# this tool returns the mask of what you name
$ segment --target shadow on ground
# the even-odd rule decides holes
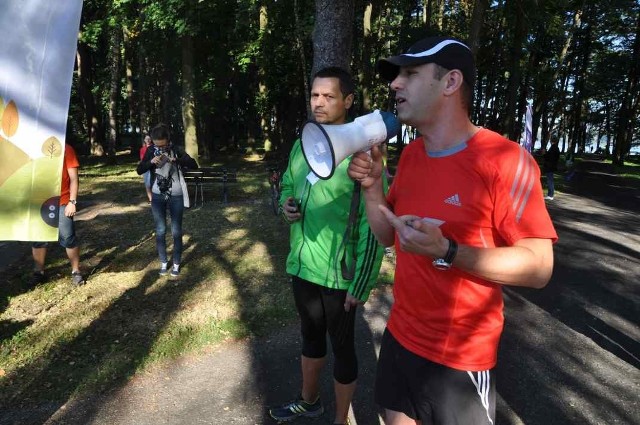
[[[514,425],[607,424],[640,424],[639,300],[640,256],[638,189],[630,182],[596,180],[600,186],[588,193],[594,174],[584,169],[582,179],[576,180],[574,194],[561,194],[548,206],[561,239],[555,248],[556,266],[551,283],[545,290],[505,289],[506,326],[501,343],[497,373],[498,404],[497,423]],[[267,406],[292,398],[298,392],[300,379],[298,330],[294,320],[284,320],[281,327],[264,335],[257,333],[239,341],[230,341],[199,356],[187,356],[135,373],[164,323],[180,306],[181,298],[194,287],[166,285],[156,292],[146,293],[156,278],[148,273],[75,338],[56,348],[38,364],[24,367],[37,367],[30,389],[53,382],[62,398],[21,404],[16,399],[0,411],[0,424],[240,424],[273,424],[265,415]],[[373,402],[373,384],[378,346],[392,300],[390,288],[381,288],[356,318],[360,367],[359,385],[353,407],[353,415],[359,425],[377,425],[379,412]],[[68,377],[55,376],[56,363],[68,361],[80,353],[84,367],[72,380],[86,380],[96,373],[97,364],[104,373],[115,356],[131,356],[123,369],[112,370],[111,385],[93,392],[77,394]],[[208,254],[220,257],[222,266],[247,304],[256,295],[244,276],[207,240],[194,237],[189,259],[193,276],[203,272],[198,266]],[[97,274],[137,267],[153,254],[147,231],[113,246],[130,251],[131,261],[116,266],[110,250],[94,263]],[[251,241],[260,241],[270,247],[268,254],[277,268],[275,274],[286,285],[282,269],[286,252],[272,246],[276,234],[267,233],[255,223],[242,223]],[[248,208],[259,221],[269,219],[267,198],[256,202],[249,199],[233,200],[230,207]],[[332,423],[332,380],[327,372],[322,383],[322,396],[328,408],[320,423]],[[127,316],[149,314],[149,327],[141,329],[127,328]],[[140,333],[138,346],[121,349],[122,329]],[[248,305],[242,306],[241,317],[253,329],[259,329]],[[4,325],[6,335],[13,335],[31,324],[27,321]],[[217,219],[224,217],[210,205],[204,210]],[[12,284],[9,295],[22,291],[20,284]],[[627,193],[614,190],[617,186],[631,187]],[[286,296],[278,302],[291,303]],[[91,256],[104,251],[95,249]]]

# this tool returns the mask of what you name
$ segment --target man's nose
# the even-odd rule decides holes
[[[390,84],[391,89],[395,91],[397,91],[401,86],[401,78],[399,74]]]

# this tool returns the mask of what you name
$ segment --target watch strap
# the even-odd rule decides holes
[[[440,270],[447,270],[451,268],[454,259],[456,255],[458,250],[458,246],[457,242],[452,239],[447,238],[449,245],[446,253],[444,257],[440,258],[434,259],[433,263],[432,263],[434,267]]]

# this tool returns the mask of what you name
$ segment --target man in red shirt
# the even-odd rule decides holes
[[[66,144],[65,147],[60,199],[59,204],[59,242],[66,250],[67,255],[70,261],[72,270],[72,283],[79,286],[86,282],[79,269],[80,258],[79,249],[76,237],[73,217],[76,215],[76,204],[77,200],[79,183],[78,172],[79,163],[75,151],[70,145]],[[30,283],[34,286],[46,282],[46,276],[44,271],[48,242],[34,242],[32,245],[32,253],[34,261],[34,272]]]
[[[403,123],[416,127],[421,136],[403,150],[392,186],[386,198],[382,190],[382,155],[376,147],[369,155],[356,153],[349,167],[349,175],[361,182],[369,223],[378,240],[387,247],[395,243],[397,255],[393,305],[380,350],[375,392],[376,402],[384,408],[387,425],[414,424],[493,424],[495,420],[495,389],[494,370],[503,322],[502,285],[543,288],[550,279],[553,266],[552,244],[557,237],[544,203],[539,170],[532,156],[518,145],[489,130],[475,126],[469,119],[475,76],[474,56],[466,45],[450,37],[429,37],[413,45],[406,53],[378,61],[378,71],[395,92],[398,117]]]

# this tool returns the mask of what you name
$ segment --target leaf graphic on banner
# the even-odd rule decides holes
[[[0,136],[0,186],[2,186],[6,180],[25,164],[31,160],[28,155],[8,140],[5,139]]]
[[[2,129],[7,137],[12,137],[16,132],[18,127],[19,121],[18,109],[14,101],[12,99],[6,107],[2,116]]]
[[[46,156],[51,158],[60,156],[62,153],[62,145],[56,137],[52,136],[45,141],[42,146],[42,153]]]

